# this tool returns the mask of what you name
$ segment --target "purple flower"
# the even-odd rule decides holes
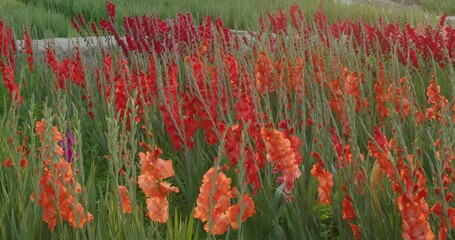
[[[64,149],[64,155],[65,159],[69,162],[72,162],[73,160],[73,146],[75,142],[74,136],[71,131],[72,130],[69,130],[66,135],[64,139],[61,141],[63,149]],[[77,153],[74,157],[78,157]]]

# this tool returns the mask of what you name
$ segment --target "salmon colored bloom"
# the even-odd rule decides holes
[[[42,142],[44,142],[44,132],[46,128],[45,122],[44,119],[40,119],[42,120],[36,122],[35,126],[37,127],[35,128],[38,135],[39,135],[41,143]]]
[[[226,217],[224,213],[231,205],[230,199],[235,197],[235,189],[231,189],[231,184],[232,180],[226,176],[223,172],[218,172],[216,175],[216,171],[214,167],[211,167],[206,173],[203,177],[202,181],[202,185],[200,187],[200,193],[197,200],[197,205],[194,212],[194,217],[199,219],[204,222],[208,221],[210,213],[213,216],[210,217],[214,219],[214,215],[218,215],[218,222],[222,222],[221,219],[223,219],[227,222]],[[208,231],[209,223],[207,223],[204,228]],[[227,224],[225,229],[227,232]]]
[[[150,197],[146,199],[147,208],[148,212],[147,211],[147,216],[154,221],[156,221],[162,223],[162,224],[166,222],[168,218],[168,211],[167,211],[169,204],[167,199],[166,196],[162,196],[158,197]]]
[[[121,207],[124,213],[132,213],[132,208],[130,199],[128,195],[128,189],[124,186],[118,186],[118,188],[121,198]],[[120,205],[119,206],[120,208]]]
[[[281,176],[277,178],[278,184],[285,183],[284,191],[289,194],[291,193],[294,186],[294,182],[301,174],[299,167],[298,154],[300,154],[297,150],[292,147],[291,139],[288,138],[285,133],[280,131],[276,129],[265,128],[261,128],[261,134],[263,139],[265,143],[265,147],[267,152],[267,159],[274,167],[273,172],[281,172]]]
[[[76,201],[74,194],[80,192],[80,185],[74,182],[74,180],[71,169],[71,163],[66,162],[63,158],[60,158],[59,164],[55,163],[51,169],[50,166],[45,167],[44,172],[39,182],[39,187],[42,189],[39,195],[38,203],[44,210],[42,217],[44,221],[48,223],[49,230],[53,230],[57,222],[58,213],[62,219],[68,221],[72,227],[82,228],[87,223],[93,221],[93,216],[89,213],[86,214],[81,204]],[[73,189],[69,189],[70,186]]]
[[[228,208],[226,215],[227,218],[231,224],[232,228],[236,230],[238,229],[238,218],[240,214],[241,208],[244,208],[243,214],[241,219],[242,223],[244,221],[255,214],[254,202],[252,198],[247,194],[243,194],[241,203],[242,204],[238,203]]]
[[[253,199],[247,194],[243,195],[241,203],[231,205],[231,198],[235,198],[237,193],[237,188],[231,188],[232,180],[223,173],[221,168],[217,171],[213,166],[206,173],[203,177],[199,195],[197,201],[197,205],[194,211],[194,218],[198,218],[203,222],[207,222],[204,227],[205,231],[211,234],[223,234],[227,232],[230,223],[233,229],[238,229],[238,215],[240,215],[240,209],[245,208],[241,219],[243,221],[255,214]]]
[[[141,175],[138,176],[138,182],[139,186],[148,197],[146,201],[148,211],[147,216],[153,220],[164,224],[168,218],[168,204],[167,196],[172,192],[179,192],[178,187],[172,187],[169,183],[162,181],[166,178],[174,176],[174,172],[171,160],[164,160],[159,157],[163,151],[157,147],[155,145],[153,149],[142,141],[141,146],[146,149],[146,153],[139,152],[141,171]]]
[[[318,187],[319,201],[320,204],[331,204],[331,190],[334,184],[331,173],[325,169],[323,169],[325,166],[324,162],[322,161],[320,156],[318,152],[314,152],[310,155],[314,157],[319,160],[318,161],[313,167],[311,170],[311,174],[313,177],[317,177],[319,183]]]

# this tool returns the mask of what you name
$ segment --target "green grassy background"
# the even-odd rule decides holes
[[[119,21],[126,15],[139,15],[157,13],[159,17],[164,18],[173,17],[180,12],[189,12],[199,21],[205,16],[220,17],[228,27],[239,29],[254,29],[258,27],[258,18],[266,16],[267,11],[274,11],[280,7],[287,11],[292,4],[298,4],[307,19],[312,18],[317,10],[319,5],[322,4],[329,22],[333,22],[343,18],[349,18],[353,20],[362,19],[369,22],[374,21],[380,16],[386,19],[395,19],[400,22],[409,21],[434,21],[441,10],[455,12],[455,0],[440,0],[438,4],[434,4],[435,1],[422,0],[422,5],[426,8],[390,8],[384,5],[376,4],[369,4],[358,2],[349,6],[330,0],[321,1],[317,0],[298,1],[292,0],[271,1],[267,0],[227,0],[223,1],[215,0],[163,0],[159,1],[139,0],[132,1],[126,0],[115,0]],[[87,21],[97,21],[107,16],[105,1],[81,0],[1,0],[0,5],[0,17],[6,20],[14,29],[19,39],[22,34],[23,26],[29,26],[35,38],[78,36],[76,32],[71,26],[70,21],[71,17],[76,16],[81,12]],[[426,9],[431,10],[431,14],[425,14]]]

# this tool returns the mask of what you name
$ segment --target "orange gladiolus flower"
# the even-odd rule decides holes
[[[58,213],[62,219],[67,221],[73,228],[82,228],[84,225],[93,220],[93,216],[89,213],[85,211],[82,205],[76,201],[75,194],[80,192],[81,186],[75,182],[72,169],[72,163],[68,163],[64,158],[60,157],[58,161],[53,162],[52,158],[56,156],[63,156],[62,149],[58,144],[62,139],[62,134],[59,132],[57,127],[52,127],[53,137],[52,141],[53,141],[55,145],[53,156],[42,156],[46,159],[44,162],[44,170],[38,185],[42,189],[38,197],[38,203],[44,210],[42,218],[48,225],[48,227],[52,232],[57,222]],[[44,119],[36,123],[36,131],[44,145],[44,136],[45,124]],[[33,193],[30,200],[35,201],[35,193]]]
[[[319,153],[313,152],[311,155],[317,159],[319,161],[315,164],[311,170],[311,174],[313,177],[317,177],[319,183],[318,187],[319,201],[320,204],[331,204],[331,188],[332,188],[334,184],[331,173],[325,169],[322,169],[326,166],[325,165],[321,159]]]
[[[130,213],[132,212],[132,208],[130,199],[128,195],[128,189],[124,186],[118,186],[118,189],[120,193],[122,206],[122,209],[124,213]],[[119,206],[120,208],[120,205]]]
[[[171,160],[164,160],[158,157],[162,154],[162,150],[155,146],[153,150],[146,144],[143,141],[140,145],[146,149],[146,153],[139,152],[141,170],[141,175],[138,176],[138,182],[139,186],[148,197],[146,201],[148,211],[147,216],[153,220],[164,224],[168,218],[168,206],[169,204],[166,197],[168,196],[170,192],[179,192],[178,187],[173,187],[168,183],[163,181],[163,179],[174,176],[174,172]]]
[[[227,218],[231,224],[232,228],[236,230],[238,229],[238,221],[237,221],[240,214],[241,208],[245,208],[241,219],[242,223],[244,221],[255,214],[254,203],[253,199],[247,194],[243,194],[241,203],[242,204],[238,203],[232,206],[227,210],[226,215]]]
[[[299,162],[297,159],[298,152],[292,148],[292,144],[291,140],[287,137],[285,133],[275,129],[261,128],[261,134],[263,139],[265,143],[265,147],[267,152],[267,159],[274,167],[274,172],[281,172],[281,176],[277,178],[278,184],[285,183],[284,191],[290,195],[294,185],[294,180],[300,177],[301,173],[299,167]]]
[[[169,204],[167,199],[165,195],[160,197],[148,197],[146,201],[147,207],[148,213],[147,211],[147,216],[154,221],[161,222],[159,223],[164,223],[167,221],[168,217],[168,211],[167,211]]]
[[[225,175],[224,173],[220,172],[216,175],[216,179],[214,179],[215,175],[215,168],[213,167],[207,171],[202,180],[202,184],[200,188],[200,193],[197,200],[197,205],[194,212],[194,217],[199,219],[204,222],[208,221],[209,213],[211,209],[211,202],[213,210],[212,215],[219,214],[223,215],[218,217],[225,217],[224,212],[231,206],[230,199],[235,197],[235,189],[231,189],[230,185],[232,180]],[[209,223],[206,224],[208,230]],[[214,182],[212,185],[212,180]],[[214,190],[212,187],[213,184]]]
[[[44,132],[46,128],[45,124],[44,119],[40,119],[42,120],[36,122],[36,131],[40,138],[40,141],[43,142],[44,142]]]
[[[391,94],[386,92],[384,88],[385,85],[386,87],[386,82],[384,70],[383,66],[381,62],[379,62],[379,79],[377,79],[377,81],[374,85],[373,90],[376,94],[376,98],[377,112],[379,113],[380,117],[381,120],[386,119],[385,118],[390,116],[390,110],[386,105],[386,103],[391,101]]]
[[[230,223],[233,229],[238,229],[238,218],[241,208],[245,208],[241,220],[244,221],[255,213],[253,199],[247,194],[243,195],[241,203],[231,205],[231,198],[235,197],[237,192],[237,188],[231,188],[231,184],[232,180],[221,171],[217,172],[215,168],[213,167],[207,171],[202,180],[202,184],[200,188],[200,193],[197,200],[197,205],[194,212],[194,217],[199,219],[203,222],[207,222],[204,227],[205,230],[211,234],[223,234],[227,232]]]
[[[374,127],[374,135],[375,133],[374,140],[376,142],[368,142],[368,147],[370,155],[375,157],[380,165],[382,172],[386,174],[389,179],[393,182],[395,181],[395,172],[394,167],[392,163],[389,159],[389,152],[387,146],[388,142],[386,136],[376,127]]]
[[[406,196],[398,196],[397,201],[398,208],[402,216],[402,223],[403,221],[402,229],[403,231],[402,235],[403,239],[436,239],[427,220],[429,217],[429,212],[428,204],[422,199],[417,195],[410,198]]]
[[[255,83],[257,91],[262,94],[264,93],[271,92],[275,91],[276,86],[275,85],[275,77],[273,71],[272,63],[270,59],[265,52],[260,52],[259,56],[255,64],[255,69],[254,67],[255,75]]]
[[[432,106],[426,109],[426,117],[428,120],[437,118],[439,121],[442,120],[442,115],[441,111],[445,109],[448,105],[448,101],[445,97],[440,95],[440,86],[436,85],[434,75],[433,75],[429,85],[427,88],[427,93],[426,93],[428,98],[427,102],[431,104],[432,104]]]

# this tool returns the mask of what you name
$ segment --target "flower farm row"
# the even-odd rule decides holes
[[[108,17],[98,22],[86,23],[82,15],[72,19],[72,25],[81,35],[105,33],[114,36],[118,46],[91,51],[89,57],[75,48],[73,53],[61,56],[49,46],[44,54],[34,53],[30,34],[24,29],[24,52],[17,50],[12,30],[0,19],[0,60],[3,102],[0,129],[0,237],[4,239],[58,239],[63,238],[120,239],[187,239],[207,237],[250,239],[399,239],[450,239],[455,237],[455,100],[455,28],[445,24],[445,15],[438,26],[401,25],[379,19],[376,24],[343,20],[328,26],[323,10],[318,11],[312,22],[306,22],[299,8],[294,6],[287,12],[270,13],[261,20],[261,30],[248,36],[232,35],[221,20],[208,17],[199,25],[187,14],[179,14],[175,20],[164,21],[153,15],[125,17],[122,23],[117,22],[115,5],[107,1]]]

